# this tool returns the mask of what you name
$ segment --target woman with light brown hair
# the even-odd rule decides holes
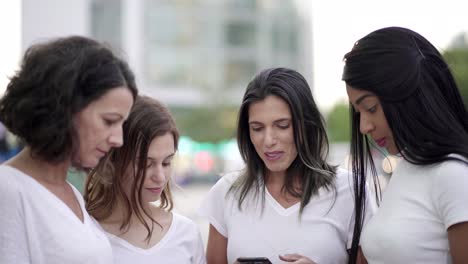
[[[171,212],[173,205],[173,200],[171,190],[171,173],[173,159],[177,149],[179,134],[174,121],[168,109],[157,101],[148,97],[138,97],[123,130],[124,145],[121,149],[113,151],[91,172],[86,182],[85,193],[86,207],[89,213],[100,223],[111,243],[115,263],[205,263],[204,249],[199,230],[193,221],[181,215]]]

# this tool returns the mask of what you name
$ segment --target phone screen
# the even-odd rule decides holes
[[[272,263],[268,258],[264,257],[241,257],[237,259],[238,262],[244,264],[272,264]]]

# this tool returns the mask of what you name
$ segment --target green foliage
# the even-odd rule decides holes
[[[214,107],[209,107],[187,108],[175,107],[170,109],[175,119],[176,123],[181,135],[187,136],[199,142],[217,142],[235,137],[238,107],[224,106],[218,106]]]
[[[76,188],[82,193],[83,193],[85,180],[86,176],[86,173],[82,171],[78,171],[75,169],[69,169],[67,175],[67,180]]]
[[[459,48],[455,49],[447,50],[443,55],[450,67],[454,76],[459,89],[464,101],[466,107],[468,104],[468,47],[466,48]]]
[[[350,142],[350,132],[349,109],[349,105],[345,103],[337,103],[333,108],[328,115],[326,122],[327,126],[327,131],[330,142],[334,143],[337,142]]]

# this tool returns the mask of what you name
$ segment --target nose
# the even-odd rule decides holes
[[[265,143],[266,147],[270,147],[274,146],[277,142],[277,136],[274,130],[272,129],[266,129],[265,139]]]
[[[155,166],[148,172],[150,177],[153,182],[159,183],[164,182],[166,178],[165,175],[163,167],[160,164],[159,166]]]
[[[120,126],[113,130],[109,137],[109,143],[110,143],[112,147],[120,147],[122,146],[124,141],[123,136],[123,128]]]
[[[365,115],[363,114],[361,114],[360,117],[360,132],[363,134],[368,134],[372,132],[375,128],[375,126],[371,119]]]

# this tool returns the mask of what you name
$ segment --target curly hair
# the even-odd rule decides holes
[[[167,108],[155,99],[143,96],[138,96],[128,118],[123,127],[123,136],[125,143],[121,148],[113,149],[109,153],[88,176],[85,186],[85,194],[86,208],[90,214],[99,221],[106,219],[111,215],[118,202],[122,202],[121,206],[125,209],[125,216],[120,229],[128,230],[132,215],[136,216],[148,231],[147,239],[151,238],[152,228],[144,219],[144,215],[152,219],[153,223],[157,223],[145,209],[142,205],[142,199],[141,192],[146,175],[148,151],[153,139],[168,133],[173,134],[174,144],[174,149],[177,150],[179,135],[174,119]],[[170,186],[168,183],[161,194],[159,206],[167,210],[172,210],[173,202]],[[129,166],[134,166],[134,172],[131,183],[131,192],[128,194],[123,190]]]
[[[134,76],[126,62],[119,58],[106,46],[94,40],[79,36],[68,37],[55,39],[48,42],[36,44],[28,48],[23,57],[20,70],[11,78],[4,95],[0,100],[0,121],[25,144],[29,147],[34,157],[48,162],[60,162],[67,159],[78,147],[73,119],[74,115],[85,107],[91,102],[97,99],[111,89],[123,86],[127,87],[135,98],[137,94],[137,90]]]

